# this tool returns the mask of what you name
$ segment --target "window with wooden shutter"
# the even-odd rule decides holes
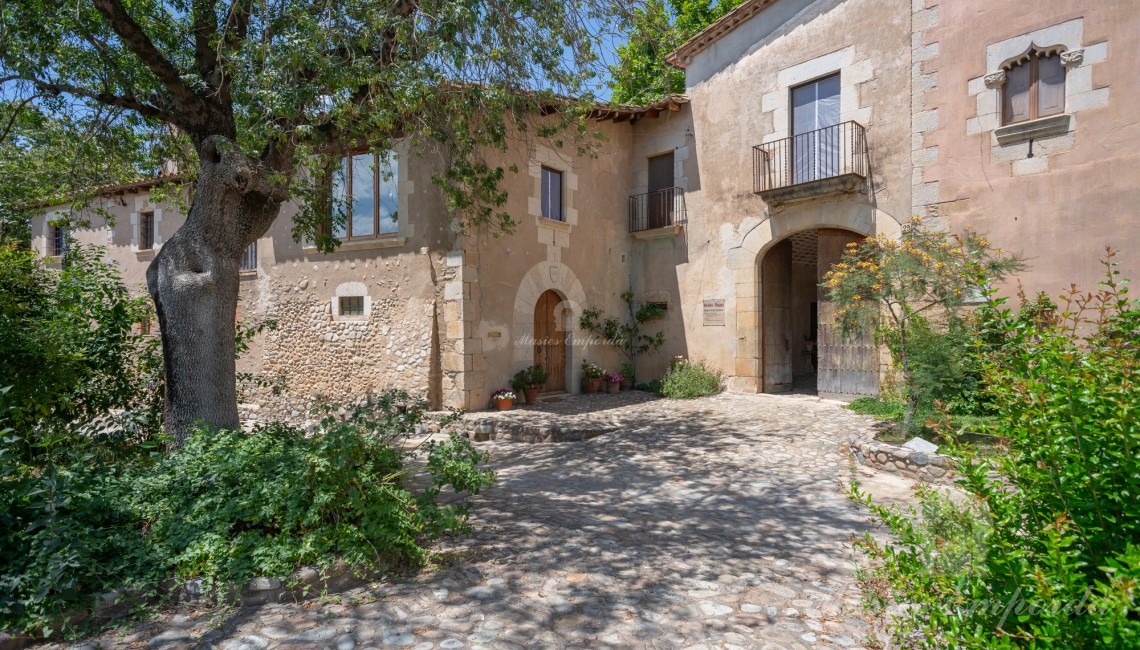
[[[1011,124],[1057,114],[1064,112],[1065,82],[1065,70],[1062,64],[1059,51],[1047,54],[1031,50],[1021,61],[1007,68],[1006,79],[1002,94],[1003,124]]]

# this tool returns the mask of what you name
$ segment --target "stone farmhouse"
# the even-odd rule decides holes
[[[536,145],[502,157],[521,170],[503,181],[518,230],[507,236],[453,230],[431,179],[432,161],[399,151],[384,165],[367,152],[346,157],[344,193],[352,208],[339,251],[326,255],[291,240],[289,211],[249,250],[243,268],[239,319],[278,321],[278,330],[259,335],[239,370],[286,377],[283,395],[255,394],[246,407],[281,417],[296,416],[318,400],[355,401],[394,387],[426,395],[435,407],[486,408],[491,390],[506,386],[515,372],[538,361],[551,372],[545,391],[577,392],[584,358],[617,371],[619,354],[576,328],[582,309],[624,314],[623,291],[664,307],[665,346],[636,369],[641,381],[662,374],[673,354],[704,359],[725,373],[730,390],[756,392],[806,390],[843,399],[877,392],[883,360],[870,337],[845,341],[832,331],[830,306],[816,285],[847,242],[875,233],[895,233],[911,214],[935,219],[950,229],[977,228],[998,246],[1025,254],[1032,268],[1018,279],[1025,291],[1056,294],[1074,282],[1095,289],[1106,244],[1123,251],[1123,274],[1140,278],[1140,121],[1137,117],[1140,5],[1130,0],[749,0],[670,54],[666,62],[685,71],[687,92],[647,106],[601,106],[593,118],[607,138],[593,158]],[[91,228],[70,233],[75,240],[105,245],[131,285],[143,287],[145,267],[184,219],[172,205],[151,201],[151,190],[160,179],[109,188],[99,203],[117,217],[114,228],[95,217]],[[53,208],[33,222],[34,248],[58,256],[67,239],[51,222],[63,208]]]

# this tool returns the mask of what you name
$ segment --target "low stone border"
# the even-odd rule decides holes
[[[950,457],[934,453],[919,452],[900,446],[853,436],[850,440],[850,448],[858,463],[878,470],[898,473],[909,478],[926,482],[953,485],[955,481],[955,474],[950,468],[953,461]]]
[[[367,583],[380,574],[358,577],[344,562],[337,562],[324,577],[316,568],[304,567],[292,575],[293,587],[287,587],[284,580],[277,578],[254,578],[242,587],[231,586],[222,600],[241,607],[300,600],[324,593],[345,591]],[[93,596],[94,604],[91,613],[72,613],[64,616],[72,623],[79,624],[92,621],[102,623],[127,614],[134,607],[147,601],[156,602],[168,595],[176,602],[195,602],[217,597],[200,578],[180,584],[170,581],[159,587],[157,598],[147,598],[137,591],[111,591]],[[18,650],[46,640],[41,638],[0,631],[0,650]]]
[[[464,435],[474,441],[502,440],[525,443],[554,443],[583,441],[613,431],[613,428],[579,428],[569,429],[553,425],[540,424],[536,425],[513,422],[498,418],[469,418],[462,421],[459,426]]]

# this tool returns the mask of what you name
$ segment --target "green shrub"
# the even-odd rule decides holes
[[[64,612],[82,610],[91,604],[91,595],[117,588],[154,584],[161,577],[161,564],[151,553],[143,538],[143,527],[131,506],[131,475],[139,470],[99,460],[84,450],[56,453],[52,463],[36,467],[23,462],[15,437],[8,433],[0,444],[0,628],[52,633],[55,620]]]
[[[920,425],[925,416],[932,412],[935,402],[940,402],[954,415],[983,415],[993,410],[980,389],[982,367],[975,322],[973,318],[948,317],[937,329],[919,315],[910,318],[906,353],[909,358],[910,374],[909,389],[916,403],[916,419]],[[886,328],[878,331],[879,338],[890,350],[897,361],[903,353],[899,345],[898,330]]]
[[[683,360],[674,364],[661,381],[660,394],[666,397],[680,399],[687,399],[712,395],[722,391],[723,377],[720,372],[710,368],[702,361],[695,361]]]
[[[39,631],[64,612],[88,609],[94,594],[114,588],[152,587],[166,577],[201,578],[214,585],[240,584],[257,575],[288,577],[301,565],[326,566],[341,559],[355,570],[415,565],[426,558],[425,541],[466,529],[467,503],[439,497],[444,492],[474,494],[493,483],[493,475],[479,466],[487,457],[458,435],[415,451],[402,451],[399,438],[411,432],[422,416],[421,402],[396,391],[381,396],[378,407],[360,408],[341,418],[333,406],[312,432],[272,423],[249,433],[234,431],[198,431],[181,451],[164,456],[152,445],[149,453],[113,461],[75,448],[59,454],[47,468],[14,461],[7,440],[0,449],[0,628]]]
[[[873,512],[890,526],[899,542],[885,544],[868,535],[861,543],[876,564],[867,581],[883,601],[917,604],[904,614],[899,640],[917,630],[925,647],[991,647],[1132,648],[1140,646],[1140,489],[1140,385],[1140,305],[1130,301],[1112,266],[1103,289],[1093,294],[1065,296],[1059,314],[1029,303],[1017,317],[995,300],[978,313],[989,348],[982,381],[998,417],[993,431],[1008,442],[1003,454],[987,458],[974,455],[968,447],[950,443],[949,452],[963,459],[955,465],[972,500],[961,506],[944,505],[941,517],[915,524],[916,514],[874,506]],[[947,546],[980,536],[975,562],[942,562]]]
[[[203,577],[222,583],[243,582],[256,575],[287,576],[299,566],[343,560],[355,568],[370,569],[394,563],[417,563],[424,558],[423,539],[463,529],[467,506],[460,504],[438,506],[435,499],[443,488],[473,493],[491,484],[492,475],[475,467],[486,458],[460,436],[430,447],[426,469],[431,477],[429,488],[418,495],[405,485],[406,457],[389,442],[395,433],[369,410],[359,409],[346,419],[328,415],[311,435],[300,429],[275,423],[246,434],[239,431],[204,431],[193,435],[183,450],[166,458],[138,481],[138,512],[148,524],[148,542],[179,578]]]
[[[157,435],[161,422],[161,356],[156,339],[132,334],[132,325],[152,318],[148,299],[130,296],[115,267],[100,260],[101,248],[74,246],[68,251],[66,268],[60,271],[47,268],[43,259],[30,252],[0,246],[0,383],[0,430],[9,429],[9,450],[25,460],[42,459],[54,450],[73,445],[87,446],[118,442],[117,451],[130,454],[131,444]],[[126,440],[106,440],[108,433],[126,430],[134,434]],[[126,411],[122,418],[112,418],[109,413]]]

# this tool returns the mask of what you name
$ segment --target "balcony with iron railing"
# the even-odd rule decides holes
[[[855,122],[849,121],[753,147],[754,177],[754,193],[759,194],[769,205],[827,195],[860,191],[865,185],[869,167],[865,127]]]
[[[629,196],[629,231],[634,234],[655,232],[676,233],[687,220],[684,192],[681,188],[672,187],[650,192]]]

